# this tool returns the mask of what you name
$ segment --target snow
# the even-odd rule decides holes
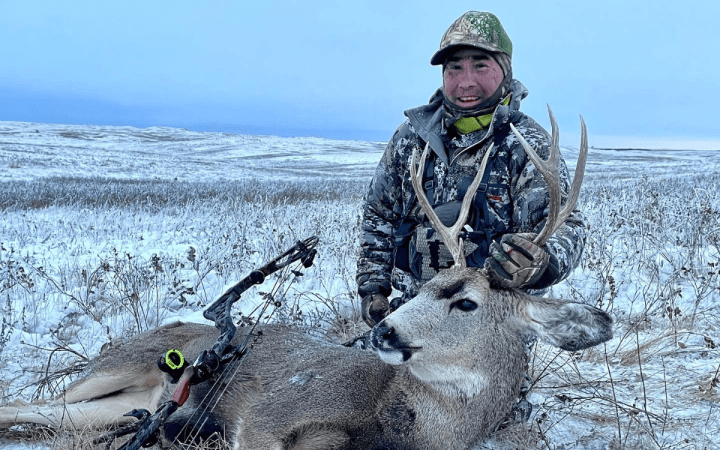
[[[247,316],[263,302],[260,292],[271,292],[284,303],[276,317],[327,331],[350,327],[358,320],[358,304],[354,298],[355,230],[360,200],[384,149],[384,143],[191,132],[183,129],[87,126],[0,122],[0,307],[3,319],[0,329],[0,394],[4,402],[18,397],[29,400],[50,353],[43,349],[63,347],[83,355],[94,356],[104,342],[175,320],[204,322],[201,309],[241,278],[300,239],[318,233],[321,241],[317,263],[286,291],[277,291],[271,280],[249,291],[235,309]],[[529,399],[536,407],[529,426],[521,428],[537,448],[720,448],[720,388],[715,380],[720,369],[720,178],[720,151],[607,150],[591,148],[580,205],[591,228],[583,262],[568,280],[553,288],[551,295],[597,305],[614,315],[617,326],[614,339],[602,346],[572,354],[539,344],[531,370],[537,380]],[[69,352],[57,352],[52,359],[52,368],[61,368],[78,359]],[[506,434],[476,448],[514,448]],[[7,441],[0,432],[0,447],[16,449],[43,448]],[[576,164],[577,149],[563,148],[563,155],[571,168]],[[352,319],[338,324],[338,315]]]
[[[28,180],[47,177],[102,177],[124,179],[173,179],[198,181],[221,180],[233,180],[246,178],[273,179],[324,177],[330,176],[355,177],[366,177],[377,164],[379,154],[384,148],[384,144],[374,142],[333,140],[309,137],[299,138],[284,138],[272,136],[251,136],[222,133],[197,132],[163,127],[144,128],[39,124],[20,122],[0,122],[0,160],[6,163],[0,177],[0,181]]]

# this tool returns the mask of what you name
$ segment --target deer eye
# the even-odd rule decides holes
[[[464,300],[459,300],[451,304],[450,309],[456,308],[464,312],[469,312],[474,310],[478,307],[477,303],[467,299],[462,299]]]

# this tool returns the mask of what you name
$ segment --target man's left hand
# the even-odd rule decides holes
[[[485,262],[484,267],[493,281],[502,287],[511,288],[520,288],[530,286],[539,280],[547,268],[549,261],[549,254],[542,248],[531,242],[538,234],[531,233],[504,234],[499,242],[493,241],[490,246],[489,255]]]

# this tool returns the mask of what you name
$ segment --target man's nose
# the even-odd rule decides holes
[[[459,86],[462,88],[469,88],[476,87],[477,83],[474,71],[472,68],[464,67],[459,76]]]

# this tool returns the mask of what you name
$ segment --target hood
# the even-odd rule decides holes
[[[428,104],[404,111],[404,113],[420,138],[429,143],[430,147],[442,161],[448,164],[448,153],[441,137],[444,113],[442,89],[438,89],[433,95]],[[511,100],[508,105],[498,105],[494,111],[492,120],[486,132],[480,140],[474,143],[486,140],[494,131],[510,122],[514,122],[519,114],[520,103],[528,94],[528,89],[519,81],[514,78],[510,84],[509,93]]]

